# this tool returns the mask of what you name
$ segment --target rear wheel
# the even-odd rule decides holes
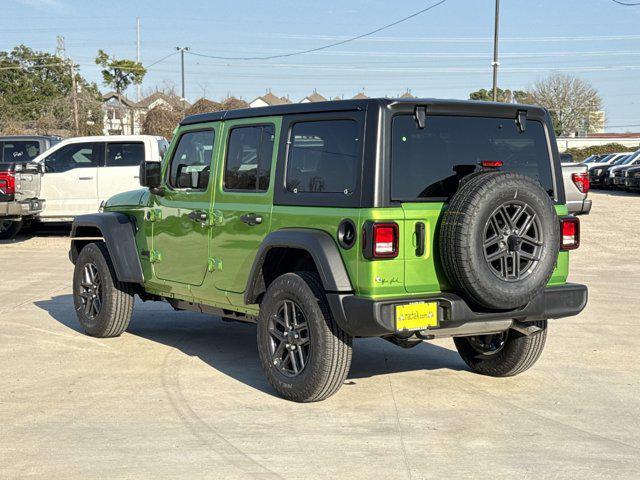
[[[0,240],[8,240],[13,238],[19,233],[22,228],[23,224],[21,220],[0,220]]]
[[[299,402],[308,402],[324,400],[335,393],[345,381],[351,364],[352,337],[342,330],[332,317],[318,274],[307,272],[286,273],[271,283],[261,304],[257,333],[258,350],[263,369],[270,384],[284,398]]]
[[[73,292],[75,308],[78,319],[84,330],[89,335],[102,338],[119,336],[125,331],[129,324],[132,314],[134,302],[133,290],[130,284],[119,282],[116,278],[109,254],[103,243],[91,243],[84,247],[76,260],[73,283]]]
[[[537,321],[531,324],[540,330],[527,335],[512,329],[496,334],[454,338],[455,345],[463,360],[474,372],[484,375],[496,377],[514,376],[528,369],[538,360],[544,348],[547,332],[547,320]]]

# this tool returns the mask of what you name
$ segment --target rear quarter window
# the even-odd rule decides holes
[[[553,197],[554,191],[552,169],[546,135],[542,122],[528,119],[525,132],[520,132],[514,119],[452,116],[426,116],[426,128],[420,129],[412,115],[400,115],[393,118],[391,148],[391,199],[398,201],[423,201],[449,198],[457,189],[461,178],[480,170],[482,161],[503,161],[501,171],[516,172],[533,178]]]

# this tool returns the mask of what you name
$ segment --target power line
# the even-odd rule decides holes
[[[640,2],[634,3],[628,3],[617,0],[611,0],[614,2],[620,5],[627,6],[640,6]]]
[[[418,16],[446,2],[448,0],[442,0],[421,10],[413,13],[401,19],[363,34],[359,35],[340,41],[317,47],[310,49],[297,51],[284,54],[265,56],[245,57],[220,56],[203,54],[194,52],[188,52],[189,54],[202,57],[223,60],[266,60],[289,57],[299,55],[306,54],[323,50],[348,43],[367,37]]]

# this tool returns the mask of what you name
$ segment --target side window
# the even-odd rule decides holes
[[[77,168],[86,168],[97,167],[97,161],[95,152],[96,148],[95,144],[89,143],[78,143],[64,146],[52,153],[44,159],[46,171],[53,173],[62,173]]]
[[[141,142],[136,142],[132,143],[108,143],[106,153],[106,167],[139,166],[141,162],[145,160],[144,149],[144,144]]]
[[[275,137],[275,129],[273,125],[237,127],[230,130],[224,176],[224,190],[266,191],[269,185],[270,173]]]
[[[291,131],[286,173],[286,187],[288,191],[295,193],[307,192],[316,193],[342,193],[346,195],[351,195],[356,187],[356,179],[359,147],[358,128],[357,121],[346,119],[303,122],[294,124]]]
[[[208,186],[211,167],[213,149],[215,134],[215,130],[203,130],[199,131],[186,132],[180,136],[169,167],[168,185],[174,188],[186,188],[202,190],[206,190]]]
[[[3,153],[0,157],[2,157],[4,162],[23,162],[31,160],[40,154],[40,146],[38,141],[19,141],[7,141],[3,142],[2,147]]]

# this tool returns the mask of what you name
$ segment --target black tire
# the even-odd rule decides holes
[[[120,336],[127,328],[132,315],[134,303],[134,293],[131,285],[117,280],[109,254],[103,242],[87,244],[81,251],[75,263],[73,282],[73,289],[74,303],[77,317],[86,334],[91,336],[103,338]],[[87,280],[87,269],[97,272],[98,287],[89,286],[92,282]]]
[[[537,182],[528,177],[516,173],[485,172],[462,183],[459,189],[452,198],[443,216],[439,239],[440,253],[443,269],[452,287],[463,294],[468,301],[482,308],[501,310],[522,307],[542,292],[554,270],[559,251],[559,223],[552,200]],[[490,262],[484,245],[490,222],[505,204],[513,216],[514,224],[496,233],[494,237],[503,239],[494,247],[506,253],[504,263],[505,278],[500,277],[496,270],[495,264]],[[542,245],[532,246],[527,239],[533,231]],[[527,227],[527,216],[517,216],[520,207],[533,220]],[[509,270],[515,271],[516,262],[518,274],[509,279]],[[522,260],[526,255],[538,260]],[[520,235],[519,227],[527,231]],[[502,260],[497,260],[499,266]]]
[[[298,402],[311,402],[324,400],[335,393],[344,382],[350,369],[352,350],[352,337],[342,330],[332,317],[321,282],[317,274],[308,272],[286,273],[273,281],[268,288],[260,307],[257,332],[258,351],[264,372],[270,385],[284,398]],[[300,309],[307,325],[307,357],[303,368],[294,376],[285,374],[280,366],[284,367],[285,362],[276,365],[272,350],[275,340],[270,331],[270,319],[276,319],[285,301],[292,302]]]
[[[512,329],[505,332],[506,338],[503,344],[499,350],[492,352],[488,349],[479,348],[478,339],[489,336],[469,337],[458,337],[454,338],[455,345],[464,362],[475,372],[484,375],[495,377],[504,377],[513,376],[523,372],[531,367],[541,356],[546,341],[547,331],[547,320],[531,323],[541,329],[537,332],[525,335]],[[481,342],[485,345],[491,343],[483,338]]]
[[[22,220],[0,220],[0,240],[8,240],[12,239],[21,231],[23,224]]]

